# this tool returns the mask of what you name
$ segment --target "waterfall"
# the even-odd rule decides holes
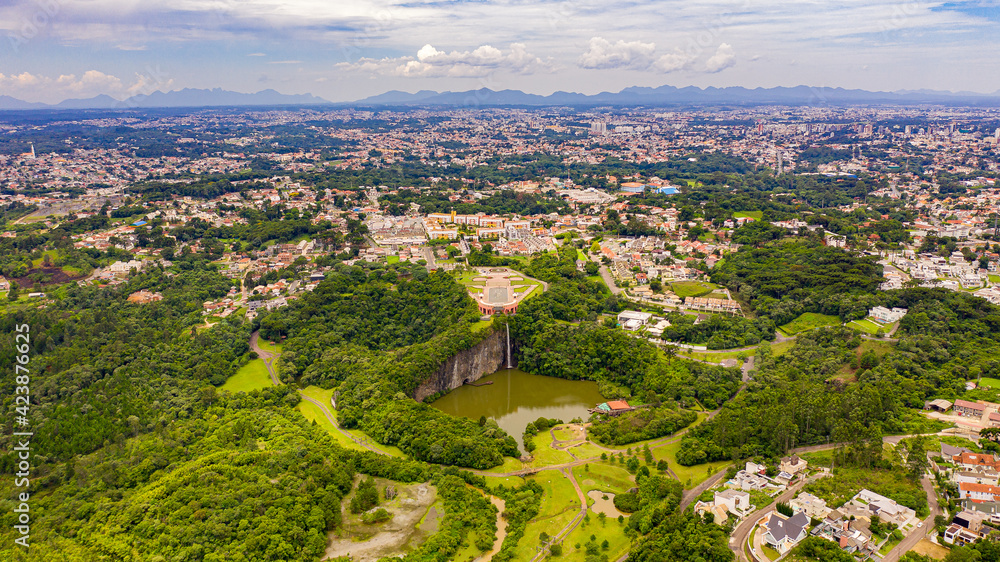
[[[507,342],[507,368],[509,369],[513,368],[512,366],[511,347],[510,343],[509,324],[505,324],[506,328]]]

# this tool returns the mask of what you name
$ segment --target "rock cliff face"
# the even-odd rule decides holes
[[[468,382],[474,382],[486,375],[493,373],[507,364],[507,342],[505,330],[497,330],[490,334],[481,342],[475,346],[463,351],[448,359],[439,369],[418,386],[414,393],[414,399],[421,402],[427,397],[439,392],[445,392],[459,387]]]

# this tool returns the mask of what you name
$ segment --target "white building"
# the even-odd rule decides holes
[[[618,322],[626,331],[638,331],[644,326],[648,324],[653,315],[650,313],[635,311],[624,311],[618,314]]]
[[[906,314],[908,310],[903,308],[892,308],[891,310],[885,307],[877,306],[869,310],[869,316],[883,323],[893,323],[898,321]]]
[[[736,515],[740,518],[744,518],[757,508],[750,503],[750,496],[748,492],[730,489],[727,489],[720,492],[715,492],[714,497],[714,502],[716,506],[724,506],[728,512]]]

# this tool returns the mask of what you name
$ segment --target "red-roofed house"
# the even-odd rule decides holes
[[[953,411],[961,415],[968,416],[981,417],[985,410],[984,404],[976,402],[972,402],[960,399],[957,399],[954,404]]]
[[[959,485],[960,499],[970,499],[974,501],[997,501],[1000,497],[1000,487],[986,484],[980,484],[969,482],[961,482]]]
[[[607,403],[612,412],[626,411],[634,409],[625,401],[610,401]]]

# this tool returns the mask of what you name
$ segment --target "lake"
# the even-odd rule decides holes
[[[589,416],[588,410],[605,401],[598,389],[598,385],[591,381],[576,381],[530,374],[517,369],[505,369],[482,378],[477,383],[493,381],[493,385],[477,386],[466,385],[456,389],[432,403],[433,407],[452,415],[478,420],[482,416],[494,419],[500,427],[517,440],[520,448],[522,434],[527,424],[541,417],[560,419],[567,422],[576,417],[586,420]]]

